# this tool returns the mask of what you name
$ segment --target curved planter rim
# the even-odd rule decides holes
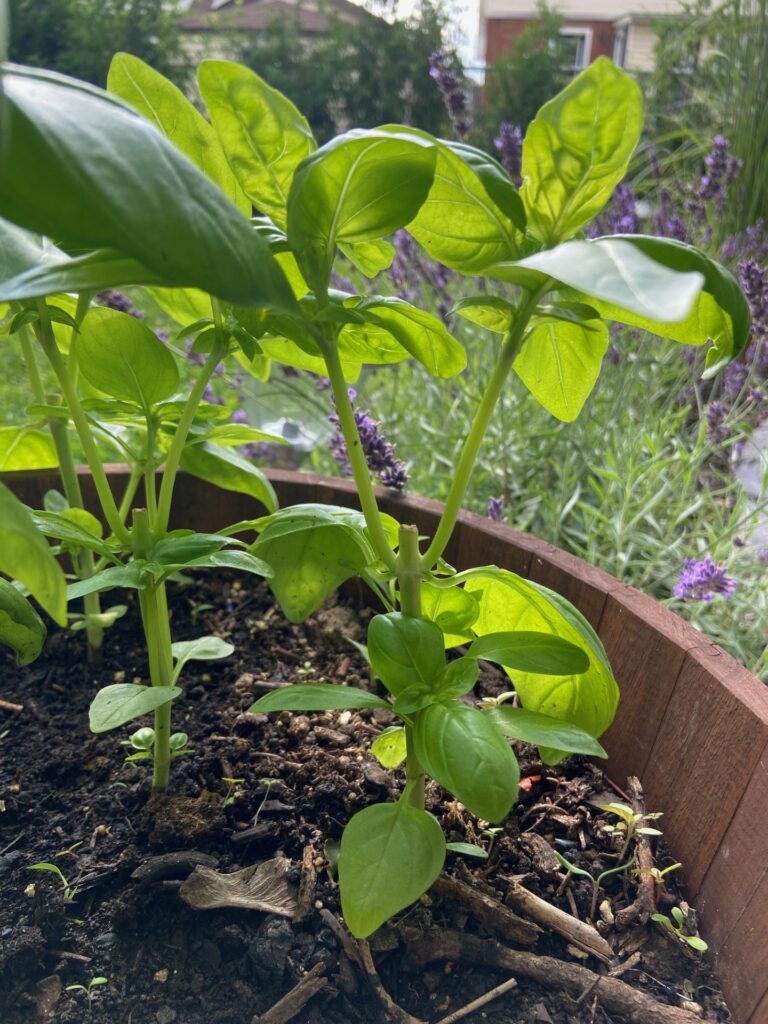
[[[605,646],[622,694],[616,720],[602,741],[609,753],[608,774],[619,781],[636,774],[642,781],[648,808],[664,814],[661,825],[665,840],[683,864],[689,898],[696,903],[716,971],[737,1024],[768,1024],[768,688],[724,651],[656,601],[584,561],[530,535],[466,511],[461,513],[445,558],[459,569],[494,563],[551,588],[570,600],[595,628]],[[261,513],[259,502],[245,495],[224,491],[181,473],[174,494],[173,525],[209,531]],[[312,502],[359,507],[352,481],[284,470],[268,471],[282,506]],[[380,507],[401,522],[413,523],[424,536],[433,534],[443,506],[437,501],[379,491]],[[44,492],[58,485],[56,470],[0,473],[0,479],[32,507],[41,507]],[[109,467],[112,484],[120,494],[127,478],[126,467]],[[86,471],[81,475],[86,506],[95,507],[95,494]]]

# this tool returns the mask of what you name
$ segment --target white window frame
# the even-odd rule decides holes
[[[582,59],[570,67],[575,74],[581,71],[589,65],[591,61],[593,38],[593,32],[592,28],[583,26],[565,26],[560,29],[559,35],[567,37],[578,37],[582,40],[581,55]]]

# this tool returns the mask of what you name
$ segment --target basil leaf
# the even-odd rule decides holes
[[[151,273],[136,276],[137,282],[198,287],[231,302],[295,309],[293,293],[268,248],[233,203],[206,176],[140,116],[102,90],[54,73],[5,65],[2,70],[5,151],[0,182],[0,215],[26,228],[56,239],[65,249],[115,249]]]
[[[34,661],[39,655],[45,640],[47,632],[44,623],[32,606],[14,586],[0,577],[0,643],[11,648],[15,655],[17,665],[24,667]]]
[[[521,193],[527,215],[528,231],[548,247],[572,237],[599,213],[625,175],[632,155],[640,139],[644,118],[642,95],[637,83],[605,57],[600,57],[541,108],[527,130],[522,151],[522,174],[524,182]]]
[[[216,132],[178,87],[139,58],[129,53],[118,53],[112,58],[107,79],[107,90],[127,102],[158,129],[164,135],[231,199],[245,216],[251,216],[251,207],[224,155]]]
[[[433,704],[418,713],[414,729],[415,755],[428,774],[479,817],[492,823],[502,821],[510,811],[516,798],[519,782],[519,769],[515,755],[505,738],[486,714],[457,701]]]
[[[287,97],[269,85],[253,71],[236,63],[220,60],[206,60],[201,63],[198,70],[199,86],[213,125],[232,169],[245,193],[256,207],[270,217],[281,227],[285,227],[287,198],[294,173],[301,161],[315,150],[316,146],[309,124]]]
[[[0,571],[21,582],[55,621],[63,627],[66,623],[66,603],[67,599],[65,578],[46,541],[35,525],[30,512],[12,493],[6,486],[0,483]]]
[[[317,294],[323,294],[327,289],[337,244],[376,241],[411,221],[428,194],[434,172],[435,150],[430,143],[409,135],[378,131],[353,130],[332,140],[302,162],[295,173],[288,198],[287,215],[287,235],[304,277]]]
[[[260,698],[248,710],[252,712],[299,711],[317,711],[351,709],[374,707],[390,709],[389,703],[372,693],[353,687],[330,683],[314,683],[312,684],[295,684],[280,688]]]
[[[352,934],[359,938],[367,937],[394,915],[415,901],[434,883],[443,867],[445,855],[445,841],[440,826],[433,816],[401,800],[394,804],[384,803],[371,806],[353,816],[342,835],[338,868],[343,917]]]

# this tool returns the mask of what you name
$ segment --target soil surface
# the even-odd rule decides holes
[[[404,773],[385,771],[369,753],[370,741],[392,721],[386,710],[266,716],[247,712],[254,699],[282,682],[325,679],[369,688],[368,669],[350,640],[363,640],[366,613],[357,612],[358,596],[351,590],[301,626],[289,625],[274,607],[264,586],[206,579],[170,587],[174,639],[215,633],[234,642],[237,652],[225,661],[188,663],[182,677],[185,692],[174,704],[174,727],[189,733],[191,752],[173,762],[171,795],[152,802],[147,765],[126,763],[122,741],[137,725],[94,737],[88,730],[88,706],[96,688],[115,682],[147,681],[137,607],[127,594],[128,614],[106,633],[101,655],[89,663],[83,633],[51,632],[43,658],[24,670],[0,653],[0,1020],[5,1024],[107,1024],[252,1024],[312,970],[320,988],[292,1018],[301,1024],[394,1021],[345,946],[330,846],[354,811],[399,793]],[[699,1005],[706,1021],[731,1021],[719,991],[701,956],[653,924],[618,928],[615,917],[635,901],[639,881],[631,872],[611,875],[600,892],[598,929],[615,953],[603,963],[544,930],[534,945],[517,946],[496,921],[515,882],[584,922],[590,913],[592,890],[588,879],[565,875],[552,850],[595,874],[615,865],[619,840],[601,827],[616,820],[598,806],[622,798],[594,765],[575,759],[549,769],[536,760],[534,748],[518,747],[523,776],[519,802],[501,830],[493,834],[431,782],[426,800],[451,842],[477,843],[491,852],[487,862],[449,852],[445,872],[487,898],[492,910],[486,918],[454,892],[434,891],[401,916],[408,934],[438,928],[558,958],[604,975],[611,972],[661,1003],[680,1007],[687,999]],[[422,1021],[438,1021],[508,979],[510,972],[483,961],[418,960],[396,929],[383,929],[370,944],[381,982],[397,1004]],[[180,885],[198,863],[227,874],[279,856],[287,858],[287,882],[300,893],[303,921],[242,908],[193,909],[181,896]],[[580,996],[516,975],[518,985],[464,1018],[471,1024],[601,1024],[630,1018],[605,1007],[598,985]],[[508,679],[485,665],[473,699],[508,689]],[[679,902],[677,870],[656,895],[662,911]],[[28,870],[40,861],[57,865],[73,895],[52,872]],[[653,855],[659,869],[674,862],[658,844]],[[82,987],[98,976],[108,981],[92,988],[91,1006]],[[273,1013],[270,1024],[289,1018]]]

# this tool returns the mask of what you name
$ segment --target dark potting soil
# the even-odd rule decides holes
[[[353,591],[297,627],[284,621],[263,586],[204,579],[171,587],[172,627],[175,640],[215,633],[234,642],[237,652],[225,661],[188,663],[183,674],[184,694],[174,703],[174,727],[189,733],[191,753],[173,762],[171,795],[152,802],[147,765],[125,763],[124,740],[137,725],[94,737],[88,730],[88,706],[96,688],[115,682],[147,681],[137,609],[128,594],[129,613],[107,632],[101,654],[89,663],[83,633],[52,632],[42,659],[23,670],[1,653],[0,751],[0,1023],[107,1024],[247,1024],[270,1009],[313,967],[325,986],[292,1018],[300,1024],[392,1021],[359,968],[345,953],[338,928],[338,891],[325,844],[339,838],[348,817],[368,804],[398,794],[404,773],[384,771],[368,751],[372,740],[391,720],[384,710],[265,716],[246,712],[256,697],[282,682],[321,679],[370,687],[366,665],[350,641],[364,638]],[[565,876],[551,852],[554,848],[595,875],[616,863],[616,843],[600,827],[610,819],[597,805],[620,798],[597,767],[578,758],[549,769],[536,760],[533,748],[518,747],[524,777],[518,805],[494,836],[433,783],[428,784],[427,807],[438,817],[449,841],[478,843],[491,851],[487,862],[449,853],[446,873],[502,904],[514,879],[559,908],[586,920],[592,890],[587,879]],[[624,964],[621,979],[662,1003],[678,1006],[687,999],[701,1005],[706,1021],[731,1020],[718,989],[701,956],[651,924],[617,930],[615,915],[636,899],[637,876],[620,874],[605,879],[598,928],[614,949],[615,958],[604,966],[549,931],[524,948],[605,974]],[[382,982],[396,1003],[422,1021],[437,1021],[510,977],[489,962],[415,961],[394,929],[383,929],[370,944]],[[288,881],[297,886],[304,875],[302,922],[248,908],[194,909],[180,897],[179,886],[202,853],[208,866],[226,874],[281,855],[289,860]],[[604,1006],[598,987],[579,996],[517,976],[518,986],[463,1019],[511,1024],[603,1024],[626,1018]],[[402,916],[409,934],[438,928],[516,946],[455,894],[431,892]],[[485,665],[475,694],[479,697],[509,688],[503,674]],[[28,869],[39,861],[57,864],[75,895],[67,902],[58,876]],[[660,894],[660,910],[677,902],[675,871]],[[94,987],[91,1008],[82,989],[96,976],[108,982]],[[655,854],[659,869],[673,862],[660,847]],[[152,858],[179,852],[172,865]]]

